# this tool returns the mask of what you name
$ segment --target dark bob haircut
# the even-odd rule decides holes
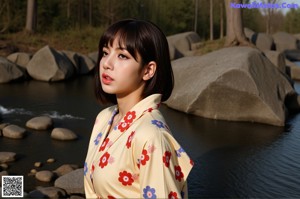
[[[154,24],[148,21],[129,19],[117,22],[109,27],[104,33],[100,39],[98,54],[98,59],[95,72],[95,93],[98,100],[103,104],[112,103],[117,104],[116,95],[105,93],[101,86],[99,75],[99,68],[103,53],[103,47],[107,47],[110,43],[111,46],[113,42],[118,36],[120,47],[122,43],[127,50],[137,61],[138,54],[141,56],[142,68],[151,61],[155,61],[157,66],[155,74],[151,79],[147,81],[142,96],[143,98],[156,93],[162,94],[162,101],[166,101],[170,96],[172,92],[174,84],[174,79],[170,59],[168,43],[166,37],[160,29]]]

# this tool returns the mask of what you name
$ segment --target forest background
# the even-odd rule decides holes
[[[70,50],[83,53],[89,53],[97,50],[97,43],[104,29],[112,23],[118,20],[126,18],[134,18],[150,20],[159,26],[167,36],[183,32],[192,31],[196,31],[204,42],[209,41],[208,44],[212,44],[207,51],[210,51],[221,46],[224,42],[223,38],[226,32],[226,17],[224,0],[118,0],[36,0],[36,20],[32,30],[26,32],[26,21],[27,7],[29,0],[0,0],[0,49],[6,49],[0,55],[12,53],[14,51],[19,51],[34,52],[45,45],[49,45],[54,47],[59,50]],[[256,9],[242,9],[243,26],[249,28],[256,32],[266,32],[270,34],[280,31],[285,31],[291,33],[300,33],[300,9],[289,9],[283,14],[283,10],[275,9],[270,10],[266,9],[262,10]],[[265,0],[265,2],[271,1],[274,3],[280,3],[280,0]],[[243,3],[249,3],[249,0],[244,0]]]

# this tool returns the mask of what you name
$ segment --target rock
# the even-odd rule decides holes
[[[28,53],[21,52],[18,52],[11,54],[8,56],[7,55],[7,59],[16,64],[26,69],[26,66],[32,57],[32,55]]]
[[[48,116],[38,116],[40,117],[35,117],[26,122],[26,127],[37,130],[46,130],[52,127],[53,123],[52,119]]]
[[[187,32],[183,33],[177,34],[170,36],[168,36],[167,39],[169,46],[170,49],[172,49],[174,46],[174,50],[171,50],[170,51],[170,56],[172,60],[175,59],[177,59],[184,56],[191,56],[195,54],[194,50],[198,49],[198,48],[201,44],[201,40],[198,34],[194,32]]]
[[[95,62],[92,59],[85,55],[78,53],[77,53],[70,51],[62,51],[62,53],[66,55],[73,64],[75,67],[77,74],[82,75],[87,74],[93,70],[95,66]]]
[[[62,140],[73,140],[77,139],[77,135],[72,131],[68,129],[64,128],[54,128],[52,131],[51,136],[53,139]]]
[[[285,50],[284,53],[286,58],[291,61],[300,61],[300,50]]]
[[[54,163],[55,161],[55,159],[53,158],[49,158],[48,160],[47,158],[47,163]]]
[[[299,82],[300,78],[300,67],[295,64],[296,63],[290,62],[290,61],[286,59],[285,61],[287,66],[286,67],[288,72],[287,72],[293,80],[298,80]]]
[[[45,46],[33,55],[32,59],[30,61],[27,65],[27,70],[30,76],[35,79],[37,80],[46,81],[58,81],[67,79],[73,76],[74,74],[74,68],[72,64],[68,58],[59,53],[55,50],[49,46]]]
[[[25,78],[25,75],[23,71],[15,64],[6,59],[7,58],[0,57],[0,83],[6,83],[17,80],[21,80],[21,79]]]
[[[275,50],[275,44],[273,38],[271,36],[264,33],[255,33],[252,37],[251,41],[257,46],[257,48],[263,51],[268,50]]]
[[[35,162],[34,165],[34,167],[41,167],[42,165],[42,163],[40,162]]]
[[[67,174],[62,176],[57,179],[56,180],[54,184],[56,188],[57,187],[64,189],[69,195],[74,194],[84,194],[84,190],[83,175],[83,168],[81,168],[68,173]]]
[[[284,32],[278,32],[274,34],[273,35],[274,42],[276,46],[276,51],[278,51],[282,52],[286,50],[295,49],[297,49],[297,39],[292,35],[288,33]]]
[[[98,51],[94,51],[96,52],[89,53],[88,56],[91,60],[92,59],[95,64],[97,63],[98,59],[98,53],[99,55]]]
[[[61,166],[52,172],[56,173],[58,176],[62,176],[76,169],[78,169],[78,166],[76,165],[66,164]]]
[[[252,41],[252,36],[256,33],[254,31],[246,27],[244,29],[245,36],[250,40],[248,41]]]
[[[26,130],[23,128],[16,125],[9,125],[5,127],[2,131],[4,137],[15,139],[22,139],[25,135]]]
[[[233,47],[222,49],[202,56],[181,58],[172,62],[174,72],[175,86],[172,95],[166,103],[169,107],[188,113],[208,118],[232,121],[246,121],[262,123],[278,126],[284,126],[285,122],[286,110],[285,101],[288,97],[297,95],[289,82],[269,60],[259,51],[255,49],[247,47]]]
[[[30,173],[35,175],[37,172],[37,170],[36,169],[32,169],[31,168]]]
[[[62,198],[66,198],[67,194],[65,190],[55,187],[37,187],[37,189],[29,193],[29,197],[32,198]]]
[[[10,124],[8,123],[1,123],[0,126],[0,137],[3,136],[2,132],[3,128],[4,128]],[[0,112],[0,116],[1,118],[1,114]]]
[[[46,170],[42,171],[38,171],[35,176],[37,180],[44,182],[50,182],[54,177],[54,173],[50,171]]]
[[[286,69],[285,56],[282,52],[267,50],[263,51],[263,52],[268,59],[278,68],[281,72],[286,73]]]
[[[0,168],[4,169],[2,170],[7,170],[9,166],[7,165],[9,164],[3,163],[1,165],[0,163]]]
[[[16,153],[12,152],[0,152],[0,163],[4,163],[13,162],[16,160]]]

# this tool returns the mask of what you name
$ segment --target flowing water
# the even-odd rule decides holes
[[[242,122],[231,122],[212,120],[185,114],[171,109],[163,105],[161,109],[175,137],[195,162],[195,166],[188,179],[189,183],[189,197],[201,197],[218,198],[222,197],[239,198],[253,197],[258,198],[300,198],[300,114],[289,116],[286,127],[276,127],[262,124]],[[87,150],[90,133],[97,113],[105,107],[98,106],[93,93],[93,77],[85,76],[76,79],[58,83],[47,83],[35,81],[7,84],[0,84],[0,123],[8,122],[25,128],[25,123],[33,117],[41,115],[50,115],[54,120],[54,127],[62,127],[72,129],[80,137],[75,141],[61,141],[50,139],[51,131],[36,131],[27,129],[27,136],[23,139],[17,140],[0,137],[0,151],[12,151],[18,154],[16,162],[9,164],[8,170],[10,174],[24,175],[25,180],[24,185],[26,191],[32,190],[36,185],[49,186],[50,184],[37,181],[33,176],[27,175],[34,167],[34,163],[39,161],[44,163],[42,167],[36,170],[53,170],[64,164],[76,164],[82,167]],[[47,158],[55,158],[55,162],[51,164],[46,163]],[[300,93],[300,83],[295,83],[296,90]]]

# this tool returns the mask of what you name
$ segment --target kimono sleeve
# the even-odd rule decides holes
[[[145,144],[142,150],[142,152],[138,161],[138,165],[140,169],[140,186],[141,198],[187,198],[187,184],[186,180],[190,171],[192,168],[192,161],[172,136],[169,132],[159,131],[158,133],[153,135]]]

